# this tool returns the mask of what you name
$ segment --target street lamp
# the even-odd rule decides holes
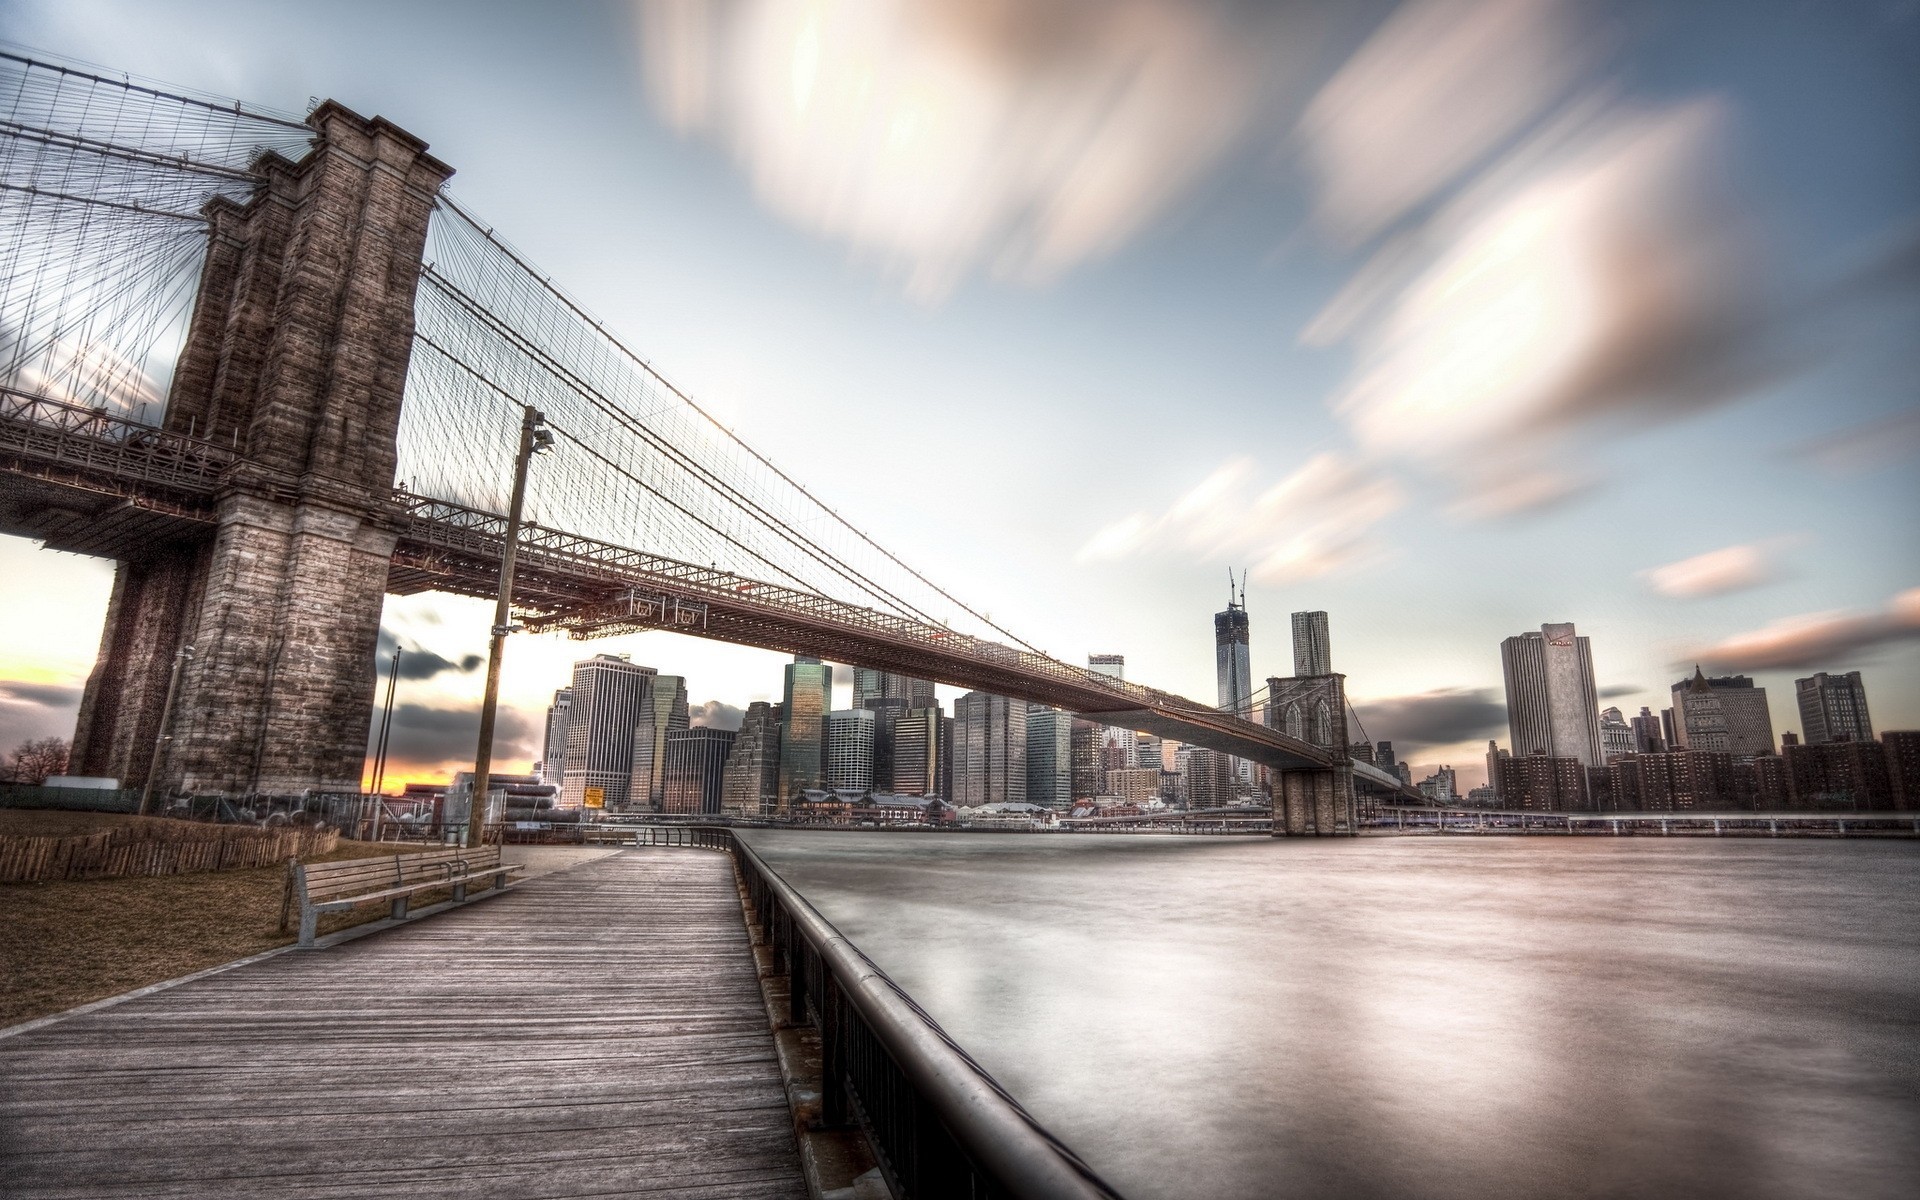
[[[545,426],[543,414],[530,406],[524,407],[494,616],[491,629],[490,648],[468,818],[466,845],[477,848],[483,841],[486,804],[490,786],[491,753],[495,727],[500,674],[506,636],[517,629],[510,624],[510,605],[530,457],[550,450],[554,444],[553,433]]]

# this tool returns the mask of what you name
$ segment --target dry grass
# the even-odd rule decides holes
[[[277,929],[286,871],[282,866],[170,876],[0,885],[0,1028],[251,955],[294,940]],[[149,821],[173,827],[187,823],[105,814],[0,810],[0,832],[41,835],[96,833],[123,821]],[[392,855],[396,846],[343,840],[337,850],[314,861]],[[376,904],[322,919],[322,933],[383,917],[387,909]],[[441,898],[431,895],[415,898],[419,906]]]

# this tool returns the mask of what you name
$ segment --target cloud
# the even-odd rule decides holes
[[[1077,562],[1115,561],[1136,556],[1177,553],[1202,561],[1249,562],[1254,580],[1273,585],[1359,570],[1384,553],[1374,527],[1402,506],[1405,498],[1393,480],[1346,456],[1323,452],[1276,483],[1256,492],[1257,469],[1250,458],[1235,458],[1213,472],[1158,517],[1135,513],[1095,533],[1076,555]]]
[[[1920,406],[1914,406],[1876,420],[1857,425],[1803,443],[1791,449],[1790,454],[1834,475],[1847,476],[1883,468],[1920,454]]]
[[[415,648],[403,652],[400,665],[400,676],[403,680],[414,681],[428,680],[447,672],[470,674],[479,669],[486,662],[485,657],[469,653],[456,662],[431,651]],[[379,635],[377,651],[380,661],[380,670],[384,673],[390,666],[392,653],[398,643],[394,634],[382,628]]]
[[[1730,398],[1757,376],[1749,336],[1766,321],[1752,238],[1714,167],[1726,117],[1719,103],[1701,101],[1664,110],[1603,118],[1544,168],[1481,184],[1422,231],[1430,253],[1357,333],[1358,365],[1335,403],[1363,450],[1381,458],[1410,461],[1456,479],[1478,512],[1515,511],[1558,501],[1588,482],[1586,470],[1569,467],[1571,434],[1598,424],[1661,421]]]
[[[1765,544],[1742,544],[1726,547],[1639,572],[1650,588],[1659,594],[1678,599],[1698,599],[1757,587],[1776,578],[1778,573]]]
[[[1369,701],[1354,706],[1374,740],[1393,741],[1396,757],[1404,760],[1429,748],[1496,737],[1507,729],[1507,708],[1494,689],[1453,688]]]
[[[1635,695],[1644,692],[1645,689],[1637,685],[1606,685],[1597,689],[1598,699],[1611,699]]]
[[[697,728],[701,727],[736,731],[741,728],[745,711],[737,706],[714,700],[690,707],[690,725]]]
[[[1273,82],[1307,48],[1291,13],[1288,28],[1259,6],[1167,0],[878,0],[859,4],[794,3],[789,0],[664,0],[639,6],[646,84],[658,112],[676,130],[710,136],[730,149],[768,208],[803,228],[844,241],[897,276],[918,297],[936,299],[977,270],[1020,281],[1043,281],[1122,244],[1193,185],[1262,113]]]
[[[0,703],[27,705],[61,709],[75,709],[79,705],[83,691],[82,686],[16,681],[0,681]]]
[[[1782,618],[1758,630],[1742,633],[1676,661],[1676,665],[1698,662],[1720,670],[1752,670],[1812,668],[1845,669],[1845,661],[1878,646],[1920,636],[1920,587],[1897,594],[1883,611],[1872,613],[1825,612]]]
[[[1417,0],[1400,8],[1317,94],[1298,124],[1309,164],[1321,183],[1316,220],[1345,242],[1361,241],[1421,203],[1526,123],[1584,73],[1588,60],[1568,11],[1549,0]]]
[[[471,763],[478,742],[479,714],[477,709],[440,709],[414,703],[403,703],[395,707],[389,742],[390,760],[426,765]],[[540,748],[536,722],[517,711],[501,707],[497,712],[494,745],[496,759],[537,758]]]

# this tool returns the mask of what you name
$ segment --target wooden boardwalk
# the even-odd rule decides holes
[[[778,1066],[728,860],[717,852],[637,849],[519,885],[512,893],[327,950],[295,951],[0,1040],[0,1193],[10,1197],[468,1196],[489,1198],[613,1196],[800,1198],[806,1195]]]

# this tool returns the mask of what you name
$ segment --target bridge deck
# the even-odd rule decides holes
[[[398,1196],[555,1197],[639,1194],[721,1198],[805,1196],[788,1110],[727,858],[693,851],[635,850],[524,883],[511,894],[328,950],[290,953],[0,1040],[0,1190],[11,1196]]]

